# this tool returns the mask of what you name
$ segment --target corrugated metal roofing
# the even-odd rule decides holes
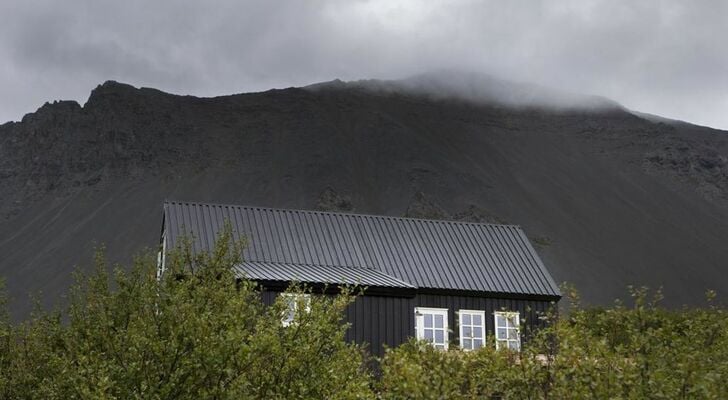
[[[289,281],[295,280],[301,282],[336,284],[344,284],[383,287],[414,288],[414,286],[376,270],[364,268],[335,267],[320,265],[310,265],[270,262],[246,261],[235,267],[240,276],[254,280]]]
[[[560,296],[559,290],[521,228],[517,226],[325,212],[183,202],[165,202],[165,229],[169,248],[173,247],[180,235],[194,236],[193,246],[196,251],[211,249],[217,235],[227,220],[231,222],[236,238],[247,237],[248,246],[243,255],[245,261],[306,266],[338,267],[371,269],[419,288],[450,289],[499,293]]]

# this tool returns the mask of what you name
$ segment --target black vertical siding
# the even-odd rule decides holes
[[[270,291],[266,290],[262,290],[264,291],[261,291],[261,299],[264,305],[269,306],[273,304],[275,300],[275,299],[279,292]]]
[[[350,323],[352,327],[347,331],[346,339],[355,342],[368,344],[372,355],[382,355],[384,346],[394,347],[404,342],[414,332],[413,320],[411,324],[408,318],[413,318],[414,303],[412,298],[380,296],[361,296],[346,310],[346,321]]]
[[[370,352],[376,356],[383,356],[385,346],[396,347],[415,335],[414,322],[414,307],[448,308],[449,337],[451,345],[459,345],[457,312],[461,309],[485,311],[486,321],[486,335],[490,339],[494,333],[495,325],[493,313],[501,310],[516,311],[520,313],[521,322],[525,324],[527,338],[528,331],[542,326],[543,322],[539,319],[539,315],[549,310],[551,303],[547,301],[482,297],[471,296],[420,294],[412,297],[372,296],[361,296],[346,310],[345,321],[352,324],[345,337],[347,341],[368,344]],[[264,304],[269,305],[273,303],[278,292],[264,291],[261,293]]]

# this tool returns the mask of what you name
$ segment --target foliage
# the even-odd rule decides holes
[[[388,350],[382,362],[382,376],[378,385],[383,399],[422,398],[476,399],[482,398],[533,399],[728,399],[728,316],[724,310],[713,305],[714,292],[708,294],[709,304],[706,308],[671,311],[659,308],[660,291],[651,296],[646,288],[632,289],[634,306],[628,308],[619,303],[608,309],[581,309],[574,289],[564,288],[570,296],[571,309],[567,318],[557,319],[555,313],[543,317],[551,320],[549,326],[532,335],[520,353],[494,350],[493,343],[477,351],[467,353],[457,350],[445,352],[437,351],[423,343],[411,342],[397,348]]]
[[[130,273],[117,268],[110,277],[102,258],[98,258],[96,272],[87,278],[79,277],[77,286],[73,289],[66,321],[62,321],[60,313],[39,313],[17,328],[0,321],[0,399],[88,399],[105,398],[134,399],[357,398],[372,397],[369,374],[364,368],[364,356],[360,347],[343,341],[347,327],[341,320],[342,312],[355,298],[348,289],[336,296],[313,296],[309,312],[301,311],[296,316],[296,323],[286,327],[280,323],[286,305],[280,299],[270,307],[263,306],[260,293],[251,281],[236,279],[232,268],[239,260],[241,243],[232,242],[229,227],[218,240],[214,251],[209,254],[193,254],[188,245],[172,253],[167,260],[167,271],[159,281],[156,277],[156,262],[153,257],[138,257]],[[290,291],[303,293],[307,288],[293,287]]]
[[[488,336],[488,345],[474,352],[462,352],[452,343],[449,351],[438,351],[426,343],[412,340],[396,348],[388,349],[373,374],[368,357],[360,346],[344,341],[347,326],[341,317],[355,299],[354,289],[344,288],[340,294],[311,296],[310,306],[299,304],[294,322],[286,327],[280,322],[288,306],[280,296],[270,307],[263,304],[261,293],[253,282],[235,277],[233,266],[238,263],[243,243],[233,241],[229,226],[218,239],[213,253],[193,254],[189,242],[169,254],[162,279],[156,278],[156,260],[150,255],[137,258],[130,273],[118,268],[110,275],[102,256],[97,258],[97,270],[88,277],[78,276],[67,312],[35,312],[27,322],[13,326],[4,307],[0,308],[0,399],[255,399],[282,398],[478,399],[483,398],[531,399],[728,399],[728,313],[714,304],[715,293],[709,293],[707,306],[697,309],[667,310],[660,307],[661,294],[642,288],[632,289],[632,306],[617,303],[610,308],[583,308],[574,289],[565,286],[567,314],[550,313],[542,316],[548,326],[536,332],[523,332],[529,339],[520,352],[495,350],[493,334]],[[309,288],[294,284],[288,291],[297,294],[312,293]],[[0,307],[5,302],[0,289]]]

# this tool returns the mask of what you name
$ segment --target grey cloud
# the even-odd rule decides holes
[[[534,83],[571,92],[600,95],[637,110],[728,129],[728,57],[723,38],[728,36],[728,3],[720,1],[683,2],[677,0],[655,1],[457,1],[448,3],[386,0],[345,2],[263,1],[140,1],[108,2],[85,0],[64,2],[11,0],[0,3],[0,120],[16,120],[48,100],[69,98],[84,102],[91,89],[104,80],[113,79],[172,92],[207,96],[262,90],[274,87],[300,86],[332,79],[401,78],[433,70],[456,69],[485,72],[511,80]]]

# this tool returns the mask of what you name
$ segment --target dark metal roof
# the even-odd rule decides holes
[[[363,268],[336,267],[320,265],[310,265],[270,262],[246,261],[235,267],[240,276],[254,280],[280,281],[284,282],[293,280],[303,282],[334,284],[343,284],[380,287],[414,288],[414,286],[388,275],[373,269]]]
[[[310,266],[360,268],[377,271],[389,277],[419,288],[448,289],[500,293],[560,296],[560,291],[519,226],[390,217],[354,214],[181,202],[166,202],[164,206],[165,214],[165,228],[168,248],[172,248],[180,235],[189,235],[195,238],[193,245],[195,251],[211,249],[226,220],[231,222],[236,238],[247,237],[248,246],[243,255],[245,261],[293,266],[309,267],[310,274],[316,274]],[[271,274],[284,274],[283,267],[276,267],[278,272],[267,272]],[[262,271],[262,264],[254,270]]]

